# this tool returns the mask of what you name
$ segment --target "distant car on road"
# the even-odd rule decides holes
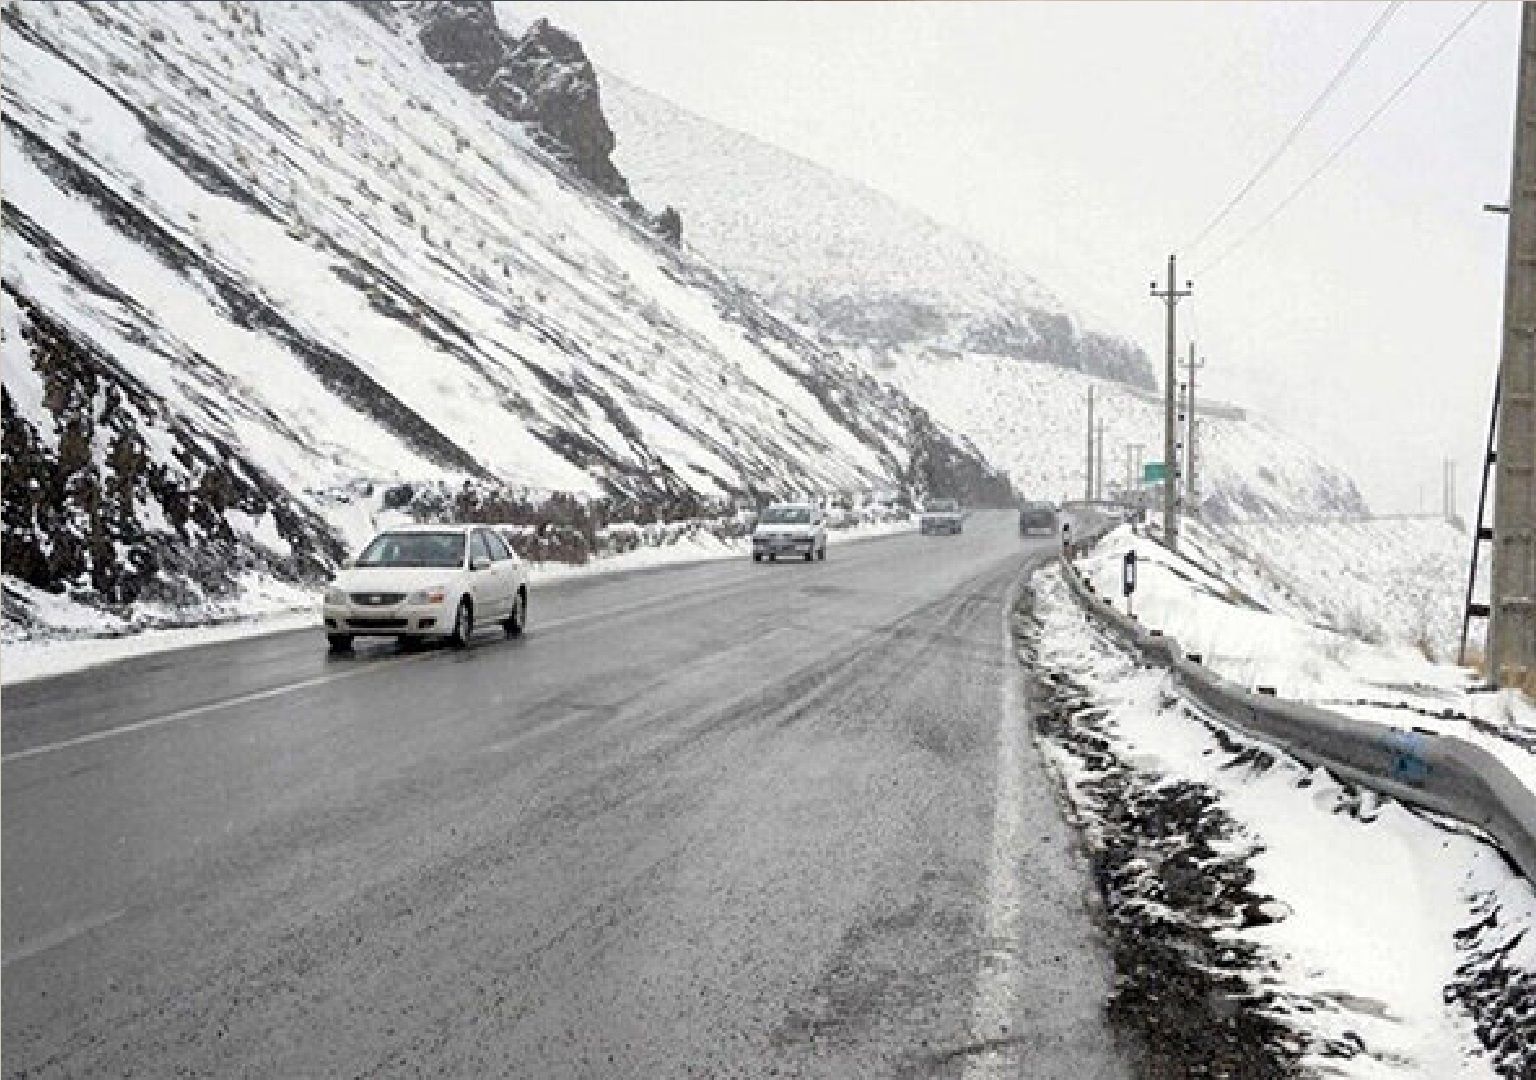
[[[774,562],[779,555],[800,555],[807,561],[814,559],[825,560],[827,539],[824,514],[818,506],[806,503],[779,503],[768,506],[759,517],[751,537],[753,561],[760,562],[765,557]]]
[[[464,524],[412,525],[391,528],[374,537],[353,563],[339,573],[325,591],[322,612],[328,642],[333,651],[348,651],[355,636],[388,636],[400,639],[446,638],[456,647],[466,647],[476,628],[499,623],[510,637],[521,634],[527,622],[529,578],[526,566],[493,527]]]
[[[939,498],[928,500],[925,504],[919,518],[919,530],[921,534],[959,534],[963,532],[964,515],[958,502],[954,499]]]
[[[1041,534],[1055,536],[1058,528],[1058,512],[1053,504],[1045,502],[1027,502],[1020,507],[1018,521],[1020,535]]]

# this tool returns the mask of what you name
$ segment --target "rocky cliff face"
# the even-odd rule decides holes
[[[617,197],[629,196],[629,185],[611,161],[616,139],[604,115],[597,75],[578,40],[541,18],[519,36],[500,29],[490,0],[431,0],[405,9],[428,56],[447,70],[462,86],[483,99],[497,114],[527,126],[538,144],[603,193]]]
[[[315,581],[343,555],[341,544],[319,516],[298,503],[241,447],[173,410],[86,339],[7,286],[3,298],[9,372],[2,396],[5,572],[44,590],[66,585],[77,600],[111,607],[133,601],[185,607],[234,595],[248,573],[293,580]]]

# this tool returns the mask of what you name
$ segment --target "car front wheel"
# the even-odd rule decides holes
[[[825,541],[819,549],[817,553],[817,558],[822,561],[825,561],[827,554]]]
[[[352,635],[346,634],[328,634],[327,639],[330,651],[338,653],[343,653],[351,650],[353,639]]]
[[[509,617],[503,624],[508,637],[517,637],[521,635],[526,627],[527,617],[527,596],[525,591],[519,589],[515,597],[511,613]]]
[[[450,644],[455,648],[461,649],[467,647],[473,634],[473,613],[469,599],[465,598],[459,602],[452,631],[449,638]]]

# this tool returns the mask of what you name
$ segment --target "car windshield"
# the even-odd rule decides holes
[[[952,499],[933,499],[928,504],[928,508],[931,512],[948,513],[958,511],[958,503]]]
[[[805,524],[811,521],[811,512],[807,507],[771,507],[764,511],[760,521],[765,524]]]
[[[464,561],[465,535],[459,532],[399,532],[381,534],[372,541],[359,557],[356,564],[360,567],[390,566],[401,567],[460,567]]]

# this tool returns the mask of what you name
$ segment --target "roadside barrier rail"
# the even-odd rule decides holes
[[[1070,558],[1063,558],[1063,576],[1081,606],[1149,660],[1170,669],[1189,694],[1219,718],[1245,734],[1282,749],[1309,765],[1323,767],[1344,779],[1479,828],[1486,833],[1529,881],[1536,882],[1536,794],[1490,751],[1460,738],[1415,727],[1403,728],[1358,720],[1314,706],[1256,693],[1211,671],[1181,648],[1176,638],[1151,630],[1121,612],[1083,580]]]

